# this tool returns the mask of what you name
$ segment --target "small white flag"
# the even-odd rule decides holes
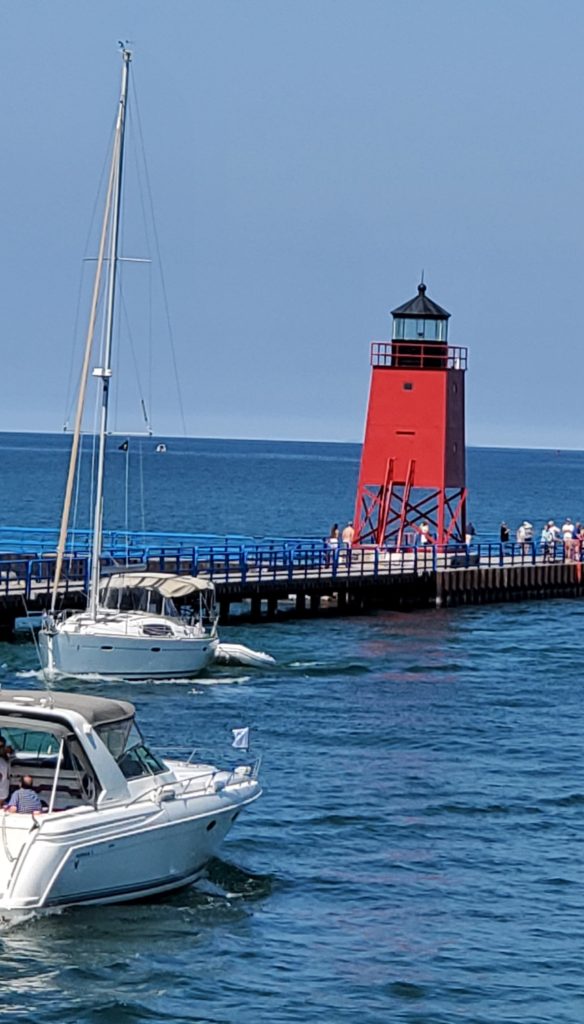
[[[248,726],[244,728],[235,728],[231,730],[234,738],[232,745],[234,748],[247,750],[249,747],[249,736],[250,730]]]

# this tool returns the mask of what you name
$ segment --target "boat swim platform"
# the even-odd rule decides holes
[[[570,558],[562,543],[542,553],[538,545],[489,544],[468,548],[461,544],[394,549],[362,546],[332,552],[321,542],[270,543],[262,542],[169,547],[104,551],[104,569],[128,567],[205,576],[215,584],[221,623],[272,621],[313,616],[364,614],[382,610],[432,609],[501,602],[584,597],[583,562]],[[11,639],[17,619],[39,615],[49,607],[56,559],[55,552],[29,552],[0,552],[0,638]],[[85,607],[89,580],[89,553],[84,550],[66,554],[59,590],[58,608],[77,609]]]

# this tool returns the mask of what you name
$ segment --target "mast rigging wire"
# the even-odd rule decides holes
[[[176,353],[168,296],[161,258],[161,250],[155,216],[151,185],[145,155],[145,149],[137,93],[133,80],[131,86],[133,101],[133,106],[135,110],[144,168],[144,175],[146,183],[150,214],[162,292],[174,374],[183,434],[187,435],[186,423]]]

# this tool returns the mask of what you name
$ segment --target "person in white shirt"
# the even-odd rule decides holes
[[[567,517],[561,528],[561,533],[565,551],[565,556],[566,560],[571,560],[574,537],[574,527],[570,518]]]
[[[561,538],[561,532],[559,528],[552,519],[548,525],[553,537],[553,542],[559,542]]]
[[[354,530],[353,523],[350,521],[345,527],[342,532],[342,539],[343,543],[347,546],[351,546],[353,542],[354,536]]]
[[[421,545],[428,545],[431,541],[430,528],[428,523],[425,520],[421,522],[419,529],[419,537]]]
[[[349,521],[342,531],[341,538],[345,554],[345,559],[347,566],[351,566],[351,551],[355,532],[352,521]]]

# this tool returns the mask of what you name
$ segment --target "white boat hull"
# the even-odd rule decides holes
[[[215,652],[218,641],[216,636],[190,637],[148,637],[92,633],[83,630],[71,631],[65,629],[49,630],[42,629],[39,633],[39,647],[43,669],[50,678],[69,676],[80,678],[98,676],[125,679],[137,679],[152,678],[156,679],[187,678],[196,676],[215,660]]]
[[[148,804],[140,803],[126,807],[122,823],[119,807],[95,811],[91,808],[40,816],[3,814],[0,828],[2,833],[0,845],[0,912],[33,910],[82,904],[108,903],[141,898],[183,887],[196,880],[217,851],[240,809],[257,798],[261,791],[257,781],[251,780],[206,797],[181,798]]]

